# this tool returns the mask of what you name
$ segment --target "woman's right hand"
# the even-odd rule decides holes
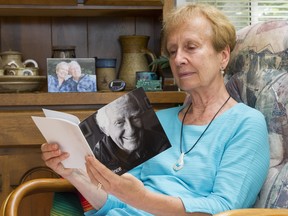
[[[72,173],[73,169],[64,168],[63,164],[62,166],[62,161],[69,157],[69,153],[65,152],[62,152],[58,144],[53,144],[45,143],[41,145],[42,157],[42,158],[47,166],[53,170],[58,174],[65,178],[70,176]]]
[[[93,184],[90,180],[88,174],[84,171],[80,169],[64,168],[62,161],[69,157],[69,153],[65,152],[62,152],[58,144],[52,143],[45,143],[41,145],[42,158],[47,166],[67,180],[76,187],[79,192],[83,195],[94,208],[98,209],[102,207],[105,203],[107,199],[107,193],[101,189],[99,189],[97,185]],[[94,199],[96,195],[97,199]]]

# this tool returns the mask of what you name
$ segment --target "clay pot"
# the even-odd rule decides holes
[[[150,36],[138,35],[121,35],[119,39],[122,50],[122,56],[119,73],[119,78],[126,82],[126,89],[131,89],[135,88],[136,84],[136,71],[156,71],[156,67],[150,69],[148,59],[149,56],[152,62],[156,59],[156,55],[147,48]]]

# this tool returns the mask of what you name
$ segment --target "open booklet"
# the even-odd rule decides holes
[[[158,119],[143,88],[138,88],[127,93],[101,108],[81,122],[76,116],[67,113],[51,110],[43,109],[45,117],[40,117],[32,116],[33,120],[48,143],[58,143],[63,151],[70,154],[69,158],[62,162],[65,168],[79,168],[85,170],[85,155],[94,155],[97,159],[114,172],[120,175],[139,165],[149,159],[169,148],[171,145]]]

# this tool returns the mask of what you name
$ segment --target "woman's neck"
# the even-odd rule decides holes
[[[218,97],[213,97],[206,99],[201,99],[197,98],[197,99],[191,97],[191,105],[187,113],[187,115],[185,119],[184,124],[205,125],[209,123],[216,113],[218,112],[218,113],[216,117],[224,112],[237,103],[237,102],[232,99],[228,93],[224,95],[217,98]],[[181,121],[182,121],[184,114],[187,111],[189,103],[179,114],[179,117]],[[219,111],[220,107],[222,109]]]

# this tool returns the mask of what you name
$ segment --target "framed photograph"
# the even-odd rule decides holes
[[[48,92],[96,92],[97,90],[95,67],[95,58],[47,58],[47,78]]]

